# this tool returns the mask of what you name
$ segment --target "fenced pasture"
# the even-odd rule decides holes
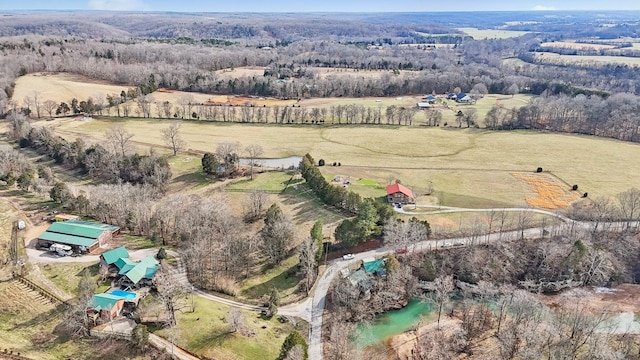
[[[423,189],[433,186],[443,205],[478,207],[519,205],[527,207],[526,198],[532,194],[528,184],[512,176],[512,172],[533,172],[539,167],[551,172],[564,182],[579,185],[581,190],[593,196],[614,195],[631,187],[640,187],[640,179],[631,171],[623,170],[640,168],[640,147],[636,144],[594,137],[521,131],[497,132],[474,129],[463,129],[390,126],[361,126],[335,127],[228,124],[189,121],[182,123],[182,136],[192,151],[201,153],[215,150],[216,144],[223,142],[239,142],[245,146],[249,144],[260,144],[264,150],[263,157],[274,158],[311,153],[316,160],[323,159],[328,164],[321,169],[329,178],[337,175],[350,176],[353,180],[366,179],[385,185],[396,178],[408,186]],[[144,149],[163,145],[160,132],[168,123],[162,120],[131,120],[114,121],[104,120],[81,121],[66,120],[56,123],[56,131],[68,139],[83,137],[91,141],[101,141],[105,131],[112,125],[122,125],[135,136],[131,139]]]

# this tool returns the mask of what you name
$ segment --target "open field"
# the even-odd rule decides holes
[[[53,100],[57,103],[64,102],[69,102],[74,98],[80,100],[85,100],[89,97],[97,98],[100,97],[104,98],[109,94],[115,94],[119,95],[121,91],[126,90],[132,86],[118,85],[77,75],[65,73],[50,74],[44,73],[35,73],[20,77],[15,82],[16,84],[14,93],[12,97],[18,104],[23,104],[26,97],[33,98],[36,93],[39,101]]]
[[[271,98],[195,93],[161,89],[151,94],[154,103],[170,102],[174,108],[181,107],[186,103],[216,105],[232,105],[236,106],[251,105],[258,107],[289,106],[295,105],[305,108],[328,108],[338,105],[357,105],[382,111],[384,116],[385,108],[389,106],[412,108],[421,100],[422,95],[395,97],[331,98],[315,98],[296,100],[286,100]],[[16,82],[16,89],[13,98],[17,103],[23,105],[25,97],[33,98],[36,93],[40,102],[52,100],[57,103],[70,101],[75,98],[81,101],[90,97],[103,99],[108,95],[119,95],[122,90],[127,90],[127,86],[114,85],[69,74],[45,74],[37,73],[20,77]],[[454,126],[456,111],[471,108],[476,109],[478,121],[482,125],[486,114],[493,105],[498,104],[508,108],[519,107],[527,103],[531,97],[527,95],[518,95],[514,97],[494,94],[489,94],[472,105],[459,103],[442,99],[440,103],[432,108],[443,113],[443,123],[448,122],[449,126]],[[320,77],[330,77],[337,74],[341,76],[346,74],[359,77],[371,77],[382,78],[386,76],[398,76],[389,71],[357,71],[353,69],[312,68]],[[226,76],[233,77],[257,71],[256,68],[236,68],[223,71]],[[414,118],[415,123],[420,124],[426,121],[425,112],[419,111]],[[130,113],[138,116],[139,110],[135,101],[130,101]],[[161,117],[157,105],[151,107],[151,117]],[[119,112],[114,108],[104,110],[105,115],[116,116]],[[325,122],[333,122],[329,117]],[[48,115],[41,111],[43,117]],[[273,121],[271,116],[268,121]]]
[[[464,28],[458,28],[458,30],[465,32],[467,35],[472,36],[475,40],[496,39],[500,39],[517,37],[530,33],[526,31],[501,30],[493,29]]]
[[[531,193],[526,183],[513,177],[510,173],[533,171],[538,167],[551,171],[559,178],[567,183],[579,185],[581,191],[588,192],[591,196],[614,195],[633,186],[640,187],[640,180],[634,175],[640,167],[640,147],[636,144],[594,137],[521,131],[507,132],[496,132],[473,129],[451,129],[412,127],[328,127],[222,124],[195,122],[184,122],[181,130],[189,148],[201,152],[214,150],[217,143],[238,141],[244,145],[255,143],[264,147],[264,157],[271,158],[311,153],[315,159],[324,159],[328,165],[340,161],[341,167],[326,166],[321,169],[328,176],[342,175],[371,180],[386,185],[390,179],[400,179],[406,185],[424,189],[431,183],[442,199],[442,205],[469,206],[466,199],[472,199],[473,206],[526,205],[525,198]],[[164,125],[163,121],[143,120],[129,120],[111,121],[101,120],[85,121],[66,120],[56,123],[56,132],[68,138],[84,137],[89,141],[99,141],[105,130],[115,124],[122,125],[135,135],[132,140],[140,142],[144,149],[162,144],[160,130]]]
[[[535,55],[536,60],[543,63],[555,65],[558,64],[571,64],[579,66],[584,65],[591,65],[595,63],[608,64],[621,64],[635,67],[640,66],[640,58],[636,57],[614,56],[592,56],[570,55],[560,55],[555,53],[545,52],[536,52]]]
[[[548,47],[565,49],[588,50],[603,50],[612,49],[616,46],[605,44],[583,43],[572,41],[558,41],[556,42],[545,42],[540,44],[541,47]]]
[[[245,325],[243,330],[234,333],[230,331],[229,326],[224,319],[228,316],[229,307],[195,296],[195,312],[184,311],[176,313],[177,321],[177,326],[175,330],[163,329],[155,333],[168,339],[175,338],[176,344],[193,352],[211,359],[241,359],[245,360],[256,359],[273,359],[278,356],[280,348],[286,337],[295,327],[290,323],[281,323],[277,320],[277,316],[269,320],[260,319],[258,313],[242,310]],[[301,327],[298,331],[305,336],[307,329],[300,323]]]

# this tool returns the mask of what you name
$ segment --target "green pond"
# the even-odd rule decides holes
[[[397,310],[387,312],[380,315],[371,323],[365,324],[360,324],[357,328],[355,334],[355,342],[358,346],[365,347],[379,343],[392,336],[408,331],[418,323],[420,319],[429,315],[432,309],[432,304],[419,300],[411,300],[404,308]]]

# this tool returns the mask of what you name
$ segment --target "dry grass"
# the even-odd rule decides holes
[[[119,94],[123,90],[127,90],[131,86],[123,85],[117,85],[100,81],[77,75],[62,73],[55,74],[45,73],[35,73],[20,77],[15,81],[16,85],[12,99],[19,104],[23,104],[26,97],[33,98],[36,93],[39,101],[53,100],[57,103],[64,102],[70,102],[74,97],[80,101],[85,100],[89,97],[97,98],[100,97],[104,98],[109,94]]]
[[[538,52],[534,54],[537,61],[547,64],[556,65],[570,64],[578,66],[582,66],[593,65],[594,63],[611,64],[622,64],[634,67],[640,66],[640,58],[621,56],[592,56],[570,55],[560,55],[555,53],[545,52]]]
[[[588,50],[601,50],[612,49],[616,47],[612,45],[602,44],[584,43],[580,43],[573,41],[559,41],[557,42],[545,42],[540,44],[541,47],[548,47],[565,49]]]
[[[528,31],[521,31],[501,30],[489,29],[467,28],[458,28],[458,30],[465,32],[467,35],[472,36],[475,40],[496,39],[501,39],[517,37],[525,35],[529,33]]]
[[[471,199],[474,206],[491,205],[526,205],[525,198],[531,193],[510,173],[533,171],[539,166],[551,171],[562,180],[578,185],[593,196],[614,195],[631,187],[640,187],[640,178],[634,175],[640,168],[640,146],[615,140],[573,135],[540,133],[523,131],[501,132],[413,127],[329,127],[223,124],[196,122],[184,122],[181,130],[189,148],[199,151],[213,151],[217,143],[238,141],[244,145],[255,143],[263,145],[264,157],[283,157],[310,153],[317,159],[323,158],[328,164],[340,161],[341,167],[325,166],[321,170],[329,176],[342,175],[372,180],[384,185],[391,179],[398,179],[410,186],[424,188],[431,182],[437,193],[444,197],[443,205],[465,206]],[[58,133],[68,138],[84,137],[89,141],[99,141],[105,130],[115,123],[123,125],[134,134],[133,141],[139,141],[141,151],[147,151],[149,147],[163,144],[159,131],[167,124],[161,121],[139,120],[105,121],[101,120],[85,121],[66,120],[43,123],[55,125]]]
[[[580,198],[580,194],[576,191],[572,191],[569,186],[551,174],[547,173],[514,172],[510,175],[527,183],[535,193],[535,196],[527,196],[526,200],[528,204],[535,208],[556,209],[563,209],[568,207],[573,202]]]

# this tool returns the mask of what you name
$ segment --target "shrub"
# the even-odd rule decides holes
[[[318,164],[318,166],[325,166],[325,160],[323,159],[319,159]]]
[[[572,190],[575,191],[578,189],[578,185],[576,184],[575,183],[572,187]]]
[[[588,193],[586,192],[585,192],[582,197],[585,198],[589,197],[588,196]]]
[[[541,173],[543,170],[543,168],[542,167],[538,167],[536,171],[537,173]]]

